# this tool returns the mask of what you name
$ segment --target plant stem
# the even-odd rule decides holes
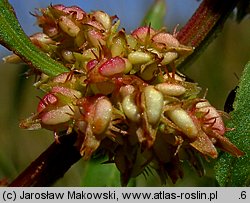
[[[177,38],[182,44],[191,46],[195,48],[194,52],[189,56],[179,65],[178,69],[183,69],[190,65],[194,60],[206,47],[216,36],[223,26],[227,18],[236,6],[240,0],[203,0],[199,7],[187,23],[177,34]]]
[[[33,162],[11,183],[10,183],[9,187],[22,187],[49,186],[53,184],[57,180],[63,176],[69,168],[81,158],[81,156],[78,149],[73,146],[75,142],[77,137],[76,133],[68,135],[60,136],[60,144],[55,142],[50,146]]]

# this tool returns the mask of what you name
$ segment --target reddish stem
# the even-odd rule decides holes
[[[76,147],[73,146],[76,140],[77,134],[72,134],[70,135],[62,136],[60,139],[60,144],[55,142],[47,149],[18,176],[9,186],[12,187],[23,187],[40,186],[38,187],[45,186],[49,186],[53,184],[57,180],[62,177],[71,166],[81,158],[79,151]]]
[[[203,0],[199,7],[184,27],[177,33],[177,38],[182,44],[191,46],[195,48],[194,52],[188,57],[184,61],[181,65],[181,69],[188,64],[193,61],[194,57],[198,55],[209,43],[215,36],[222,27],[226,19],[236,6],[240,0]]]

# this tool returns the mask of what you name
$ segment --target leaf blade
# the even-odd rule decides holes
[[[164,22],[164,18],[166,14],[166,4],[165,0],[156,0],[150,8],[146,14],[142,22],[142,26],[145,25],[149,25],[149,23],[151,27],[155,29],[159,29],[163,26]]]
[[[250,100],[250,62],[248,62],[243,72],[237,92],[234,104],[234,111],[230,113],[232,118],[228,123],[227,127],[231,128],[235,128],[235,130],[228,132],[227,135],[232,142],[242,150],[245,154],[244,156],[238,159],[228,154],[224,153],[217,162],[215,166],[216,174],[216,178],[220,186],[249,186],[250,184],[250,138],[250,110],[249,106]]]
[[[120,186],[120,174],[118,170],[115,165],[116,164],[111,163],[105,164],[101,164],[108,159],[102,158],[93,158],[87,162],[86,165],[85,170],[82,177],[82,183],[81,185],[85,187],[105,187],[109,186],[110,187],[116,187]]]
[[[58,62],[57,62],[48,56],[31,43],[31,42],[25,34],[16,18],[14,11],[12,7],[7,0],[0,0],[0,43],[21,57],[27,64],[32,66],[38,69],[44,73],[50,76],[55,76],[61,73],[70,71],[68,69]]]

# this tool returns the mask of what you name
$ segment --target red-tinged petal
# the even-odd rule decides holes
[[[75,107],[66,105],[53,110],[47,111],[49,112],[43,113],[41,115],[41,123],[45,125],[56,125],[61,124],[67,122],[71,119],[72,119],[73,113],[74,115],[73,108]]]
[[[63,4],[55,4],[57,5],[53,5],[52,8],[62,11],[66,8]]]
[[[89,29],[87,33],[88,38],[91,44],[95,47],[99,47],[101,45],[105,45],[106,42],[105,42],[103,34],[99,31],[93,28],[91,29]]]
[[[59,93],[68,97],[73,98],[71,99],[81,98],[82,95],[81,92],[80,92],[76,90],[60,86],[56,86],[52,88],[51,92],[54,93]]]
[[[91,70],[98,64],[98,60],[94,59],[92,60],[91,60],[87,63],[86,67],[88,72],[89,71]]]
[[[223,120],[217,110],[212,106],[210,104],[208,101],[203,101],[205,102],[200,102],[196,104],[197,111],[200,112],[204,113],[204,114],[203,120],[205,127],[209,127],[215,132],[221,135],[224,135],[225,133],[225,126]]]
[[[221,135],[217,133],[212,130],[210,130],[210,131],[206,133],[210,135],[208,136],[215,138],[216,140],[216,141],[215,145],[221,149],[233,155],[233,156],[240,157],[244,155],[244,154],[245,153],[240,150],[233,144],[229,141],[229,139],[224,136],[221,136]]]
[[[81,8],[77,6],[73,6],[67,7],[61,4],[55,4],[57,5],[53,5],[52,8],[55,9],[56,9],[65,13],[65,14],[69,14],[74,15],[74,16],[77,20],[81,20],[86,16],[86,12],[81,9]]]
[[[155,36],[156,31],[153,29],[147,26],[142,26],[144,27],[140,27],[133,31],[131,35],[135,38],[139,40],[144,43],[146,42],[150,42],[149,41],[154,34]]]
[[[172,35],[168,33],[159,33],[155,35],[154,35],[152,39],[155,43],[159,44],[159,46],[165,45],[167,48],[170,47],[178,47],[180,44],[178,40]]]
[[[211,157],[215,159],[216,157],[217,159],[218,154],[216,149],[212,142],[204,132],[200,131],[198,136],[196,138],[194,142],[193,142],[189,144],[204,155],[210,156]]]
[[[70,80],[73,84],[76,80],[75,76],[71,73],[73,72],[66,72],[68,73],[63,73],[59,75],[54,78],[53,78],[52,82],[55,83],[64,83]]]
[[[95,28],[100,31],[104,31],[104,27],[101,25],[102,24],[96,21],[88,21],[87,24]]]
[[[48,94],[46,94],[40,101],[37,108],[37,112],[40,112],[44,110],[47,106],[51,105],[55,105],[58,101],[57,97],[54,94],[50,93]]]
[[[90,126],[88,126],[86,130],[86,131],[85,135],[84,140],[80,149],[80,153],[86,161],[87,160],[91,157],[91,156],[96,150],[99,147],[101,140],[98,140],[94,134],[93,134]]]
[[[100,66],[99,69],[100,74],[107,77],[117,75],[115,74],[123,73],[124,69],[125,71],[126,65],[125,67],[125,62],[122,58],[117,56],[117,57],[112,58],[107,61]]]
[[[75,20],[83,20],[86,16],[86,12],[81,9],[80,7],[76,6],[72,6],[70,7],[66,7],[62,10],[65,12],[72,15],[77,19]]]
[[[98,71],[98,67],[99,65],[93,68],[89,71],[88,72],[87,78],[86,81],[88,83],[95,83],[104,82],[108,80],[108,78],[100,74],[99,69]]]
[[[34,42],[37,42],[47,44],[55,44],[55,41],[54,41],[47,35],[43,33],[35,33],[37,34],[32,34],[34,35],[30,36],[30,40],[36,45],[39,45]]]

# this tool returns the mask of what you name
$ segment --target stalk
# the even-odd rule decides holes
[[[70,71],[60,63],[54,60],[35,46],[31,42],[24,32],[19,23],[15,15],[14,10],[7,0],[0,0],[0,43],[20,57],[20,58],[30,66],[35,68],[49,76],[55,76],[61,73]]]
[[[179,66],[178,69],[184,69],[191,64],[200,53],[211,43],[213,39],[215,39],[221,30],[226,20],[230,14],[236,6],[240,0],[203,0],[199,7],[187,23],[177,34],[177,38],[182,44],[191,46],[195,48],[193,53],[186,58]]]

